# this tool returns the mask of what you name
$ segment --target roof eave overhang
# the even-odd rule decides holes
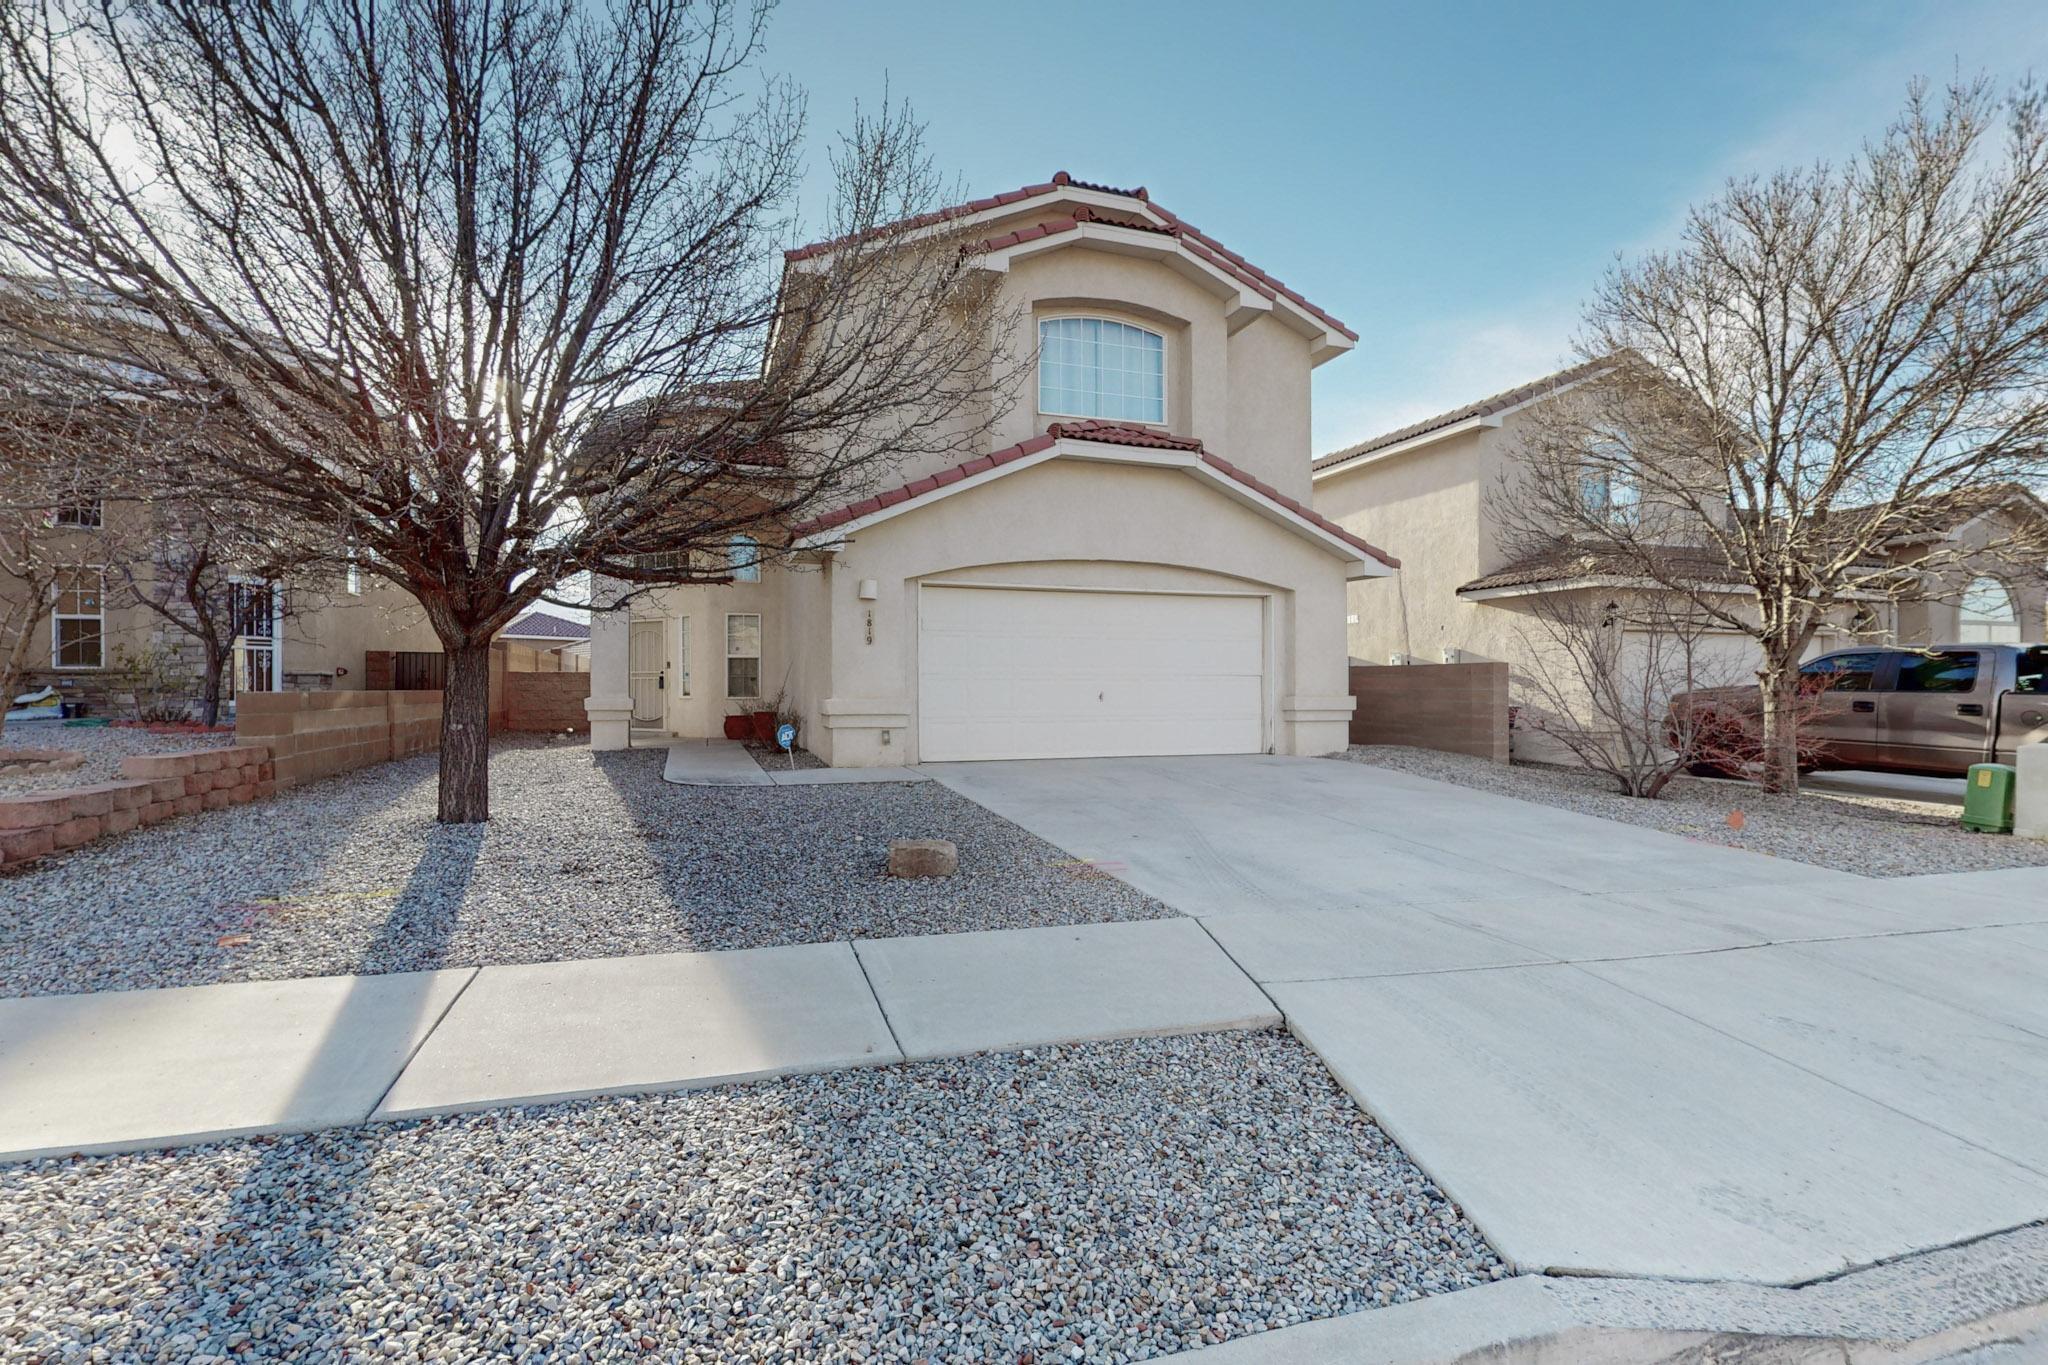
[[[1359,468],[1469,432],[1502,427],[1505,418],[1605,375],[1610,371],[1604,368],[1526,398],[1492,414],[1479,414],[1436,428],[1312,469],[1312,480],[1320,480],[1335,475],[1352,472]]]
[[[1060,438],[1037,452],[955,481],[916,498],[907,499],[852,520],[796,539],[791,549],[834,553],[864,530],[907,513],[920,510],[1003,477],[1058,459],[1172,469],[1189,474],[1259,515],[1344,560],[1347,580],[1391,576],[1394,568],[1362,554],[1356,546],[1318,526],[1286,506],[1209,465],[1199,451],[1146,448]]]
[[[1582,575],[1573,577],[1486,588],[1460,588],[1455,595],[1463,601],[1481,602],[1596,589],[1619,589],[1643,591],[1695,592],[1725,596],[1756,596],[1751,585],[1732,583],[1703,583],[1684,588],[1676,588],[1651,579],[1617,575]],[[1884,601],[1889,599],[1884,593],[1850,590],[1837,595],[1843,601]]]
[[[1381,447],[1312,471],[1312,482],[1343,474],[1433,444],[1475,431],[1498,428],[1503,425],[1503,417],[1499,415],[1473,417]]]
[[[1259,317],[1272,316],[1311,342],[1311,365],[1315,367],[1354,348],[1357,342],[1279,292],[1253,286],[1209,258],[1210,254],[1178,236],[1103,223],[1081,222],[1072,228],[978,254],[975,264],[996,273],[1007,273],[1015,261],[1072,246],[1161,262],[1226,302],[1226,329],[1233,334]]]

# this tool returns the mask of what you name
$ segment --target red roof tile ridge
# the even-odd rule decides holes
[[[1062,169],[1051,180],[925,213],[909,219],[785,250],[785,260],[798,261],[886,231],[913,230],[1018,202],[1062,188],[1082,189],[1129,199],[1143,205],[1145,211],[1161,220],[1161,231],[1175,236],[1184,243],[1198,243],[1219,258],[1222,266],[1269,297],[1280,295],[1351,340],[1358,340],[1358,333],[1302,295],[1150,198],[1146,187],[1125,188],[1079,180]],[[1015,245],[997,237],[972,249],[1001,249],[992,242]],[[1148,231],[1134,223],[1117,224]],[[1077,208],[1077,218],[1088,206]]]
[[[1222,457],[1204,449],[1201,440],[1099,419],[1052,423],[1045,433],[811,518],[790,528],[792,536],[800,538],[842,525],[892,506],[925,496],[951,484],[1047,450],[1062,439],[1192,452],[1209,467],[1262,495],[1309,524],[1391,568],[1399,568],[1399,560]]]

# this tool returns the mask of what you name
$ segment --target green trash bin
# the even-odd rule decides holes
[[[1965,828],[1979,832],[2011,833],[2014,825],[2014,801],[2016,770],[2011,764],[1979,763],[1969,767],[1962,822]]]

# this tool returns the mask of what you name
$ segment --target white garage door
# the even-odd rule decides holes
[[[1249,753],[1263,751],[1264,661],[1262,599],[1246,597],[927,586],[919,596],[919,756],[927,761],[1142,755]]]

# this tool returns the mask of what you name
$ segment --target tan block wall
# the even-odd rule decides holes
[[[442,694],[438,691],[338,691],[334,692],[243,694],[237,705],[237,740],[268,745],[274,755],[277,785],[282,788],[438,748]]]
[[[0,866],[10,866],[178,816],[240,804],[274,794],[277,784],[268,746],[241,744],[170,754],[128,757],[122,761],[120,780],[65,789],[48,790],[0,800]]]
[[[499,679],[502,710],[494,728],[516,732],[588,733],[590,723],[583,703],[590,694],[591,674],[575,672],[509,672]]]
[[[1502,763],[1509,762],[1509,669],[1503,662],[1400,666],[1353,666],[1350,670],[1350,691],[1357,704],[1350,722],[1350,743],[1360,745],[1402,745],[1470,755]]]

